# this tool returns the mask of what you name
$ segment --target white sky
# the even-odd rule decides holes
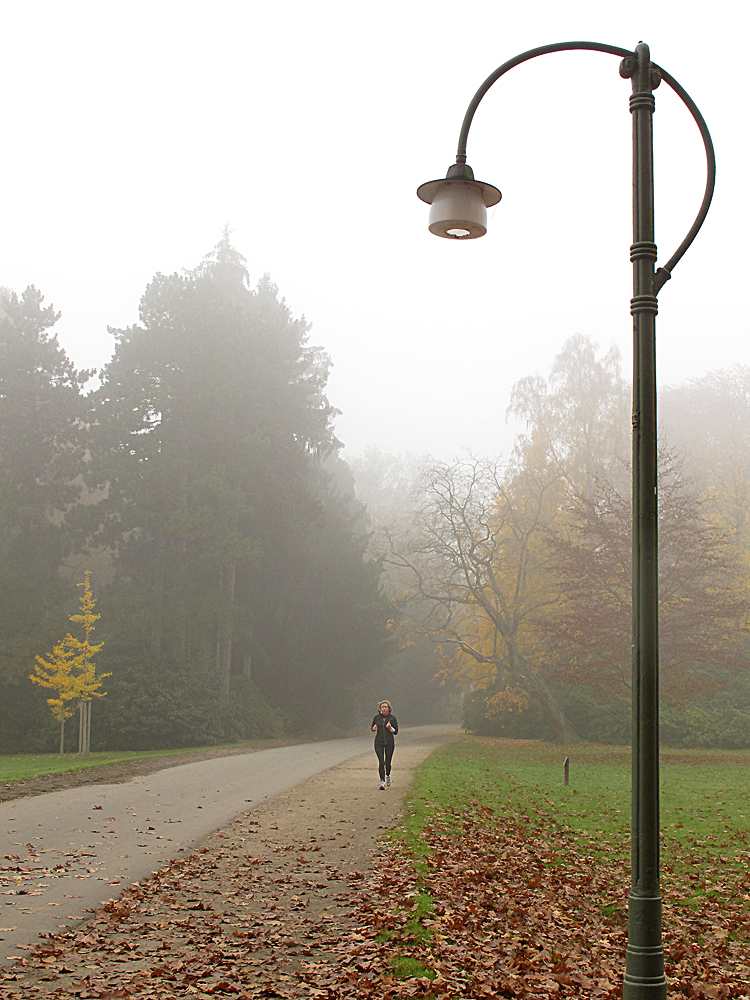
[[[747,294],[748,146],[744,6],[736,2],[499,2],[285,0],[234,2],[45,2],[0,0],[3,151],[0,157],[0,284],[20,291],[33,282],[64,315],[57,326],[61,342],[78,367],[103,366],[114,348],[106,327],[134,323],[140,297],[153,274],[195,267],[228,222],[254,280],[268,270],[294,312],[313,321],[312,342],[325,346],[335,361],[328,396],[343,412],[336,426],[350,456],[370,445],[449,458],[466,446],[478,454],[507,453],[511,436],[504,414],[514,381],[547,367],[565,339],[577,331],[622,348],[625,371],[631,366],[630,169],[630,83],[619,78],[617,57],[590,53],[547,55],[512,71],[484,99],[469,137],[468,160],[478,176],[504,191],[485,238],[464,244],[433,238],[427,231],[428,210],[414,195],[419,183],[443,175],[453,159],[461,120],[474,91],[494,68],[520,51],[546,43],[582,38],[628,47],[647,40],[654,59],[679,80],[700,107],[713,135],[718,165],[716,196],[703,231],[661,294],[657,328],[660,383],[674,383],[735,362],[750,364]],[[656,93],[657,240],[662,264],[673,252],[697,213],[705,181],[702,141],[687,112],[665,84]]]

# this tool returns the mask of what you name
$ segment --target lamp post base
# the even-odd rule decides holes
[[[664,970],[664,956],[661,941],[661,927],[662,905],[661,897],[643,897],[630,894],[629,898],[628,921],[628,943],[626,951],[626,970],[623,989],[623,1000],[666,1000],[667,986]]]

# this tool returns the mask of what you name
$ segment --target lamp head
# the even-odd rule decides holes
[[[418,197],[431,206],[429,228],[433,234],[450,239],[473,239],[485,235],[487,226],[487,208],[496,205],[502,197],[501,192],[492,185],[476,181],[471,167],[466,164],[456,163],[449,168],[445,178],[428,182],[420,186],[417,191]]]

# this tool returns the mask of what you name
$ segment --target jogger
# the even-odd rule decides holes
[[[380,788],[385,789],[391,785],[391,763],[395,746],[394,736],[398,731],[398,723],[392,712],[390,702],[384,701],[379,704],[379,714],[374,717],[371,729],[376,733],[374,745],[379,764]]]

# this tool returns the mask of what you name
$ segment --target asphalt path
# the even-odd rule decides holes
[[[43,936],[86,919],[87,912],[119,895],[124,887],[157,871],[169,860],[192,850],[213,832],[228,825],[232,820],[317,774],[372,749],[372,737],[359,737],[278,748],[200,761],[168,768],[116,784],[93,784],[0,803],[0,964],[21,956]],[[440,725],[402,729],[397,738],[398,746],[454,730],[456,726]],[[377,782],[377,765],[374,753],[371,781]]]

